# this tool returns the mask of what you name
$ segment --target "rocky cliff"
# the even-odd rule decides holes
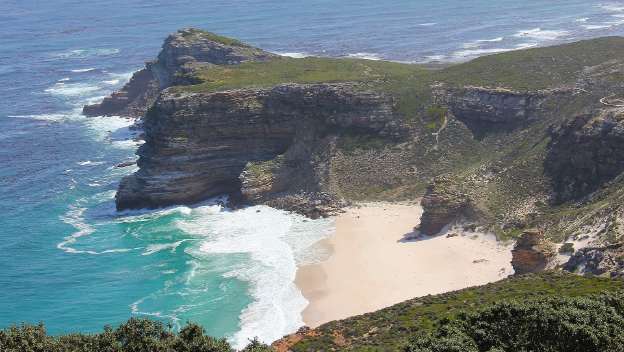
[[[518,239],[512,251],[512,264],[515,275],[520,275],[530,273],[536,273],[554,267],[554,260],[556,256],[556,251],[553,243],[546,239],[542,231],[531,229],[533,230],[526,230]]]
[[[142,117],[150,106],[154,103],[161,91],[173,85],[181,85],[194,83],[191,72],[199,66],[208,65],[233,65],[251,61],[266,61],[278,56],[273,54],[247,45],[238,41],[193,28],[179,31],[167,37],[157,60],[146,63],[146,67],[134,73],[130,81],[119,91],[114,93],[97,104],[84,106],[83,113],[88,116],[95,116],[102,115],[106,116],[115,115],[135,117]]]
[[[466,220],[470,218],[474,219],[476,216],[467,195],[463,193],[447,178],[443,177],[439,177],[429,186],[421,202],[423,209],[419,231],[426,235],[434,235],[438,233],[447,225],[455,221]]]
[[[598,111],[581,115],[565,123],[552,131],[549,153],[545,163],[545,170],[552,179],[555,195],[553,200],[557,203],[578,199],[595,191],[602,185],[620,175],[624,170],[624,108],[607,108]]]
[[[317,153],[322,153],[327,144],[316,144],[343,129],[355,129],[362,133],[389,134],[397,128],[390,98],[379,93],[357,90],[350,84],[286,84],[264,89],[240,89],[221,92],[182,94],[164,92],[144,119],[146,142],[139,150],[139,172],[122,180],[116,199],[118,209],[137,208],[150,208],[175,204],[196,202],[221,194],[241,195],[249,202],[265,201],[270,193],[273,204],[279,204],[276,194],[289,192],[288,196],[308,193],[328,204],[330,199],[319,194],[323,189],[323,169],[312,158]],[[304,213],[320,211],[312,209],[299,211]]]

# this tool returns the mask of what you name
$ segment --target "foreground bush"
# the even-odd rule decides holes
[[[174,333],[161,322],[144,319],[133,318],[115,329],[106,326],[103,332],[96,334],[73,334],[56,337],[48,336],[43,325],[24,325],[11,327],[0,331],[0,351],[5,352],[229,352],[234,351],[225,339],[216,339],[206,335],[204,330],[200,325],[189,323],[178,333]],[[272,351],[269,347],[254,340],[242,351],[249,352],[261,352]]]
[[[430,335],[414,337],[404,351],[408,352],[503,352],[543,351],[548,352],[581,352],[604,351],[617,352],[624,351],[624,294],[619,293],[579,298],[551,298],[531,300],[522,302],[512,301],[499,303],[473,313],[463,313],[454,319],[442,321],[442,326]]]

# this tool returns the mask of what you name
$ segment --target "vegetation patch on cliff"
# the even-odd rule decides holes
[[[249,45],[242,42],[236,39],[224,36],[219,35],[214,33],[199,29],[191,28],[181,31],[183,38],[184,38],[190,41],[202,40],[206,40],[229,46],[250,47]]]

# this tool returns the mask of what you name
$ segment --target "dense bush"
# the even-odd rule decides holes
[[[477,351],[500,352],[507,351],[581,352],[604,351],[616,352],[624,351],[624,294],[619,293],[581,298],[550,298],[536,299],[522,302],[516,301],[502,302],[472,313],[462,313],[452,320],[445,320],[433,334],[414,337],[404,349],[405,352],[470,352]]]
[[[173,332],[161,322],[144,319],[133,318],[115,329],[106,326],[103,332],[95,334],[72,334],[56,337],[47,335],[45,328],[42,324],[36,326],[28,325],[14,326],[0,331],[0,351],[5,352],[229,352],[234,351],[225,339],[217,339],[205,335],[204,329],[196,324],[189,323],[177,333]],[[243,350],[247,352],[261,352],[272,351],[269,347],[255,340]]]

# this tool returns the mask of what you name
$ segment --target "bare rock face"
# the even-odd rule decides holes
[[[512,251],[512,265],[516,275],[539,272],[550,268],[556,256],[556,250],[554,244],[545,238],[543,232],[538,230],[526,230],[517,241]]]
[[[456,118],[464,122],[477,136],[489,131],[502,129],[508,130],[538,119],[542,109],[542,104],[551,92],[519,92],[507,89],[478,87],[447,88],[442,85],[433,88],[438,100],[446,105]]]
[[[155,101],[162,90],[173,85],[181,85],[194,83],[186,73],[190,72],[199,65],[234,65],[249,61],[267,61],[278,56],[228,38],[224,38],[213,34],[195,29],[183,29],[169,36],[165,41],[157,60],[147,63],[145,68],[136,72],[128,83],[120,90],[105,98],[101,103],[84,106],[83,113],[88,116],[108,116],[115,115],[135,117],[142,117]]]
[[[603,184],[613,179],[624,172],[624,109],[609,109],[596,113],[581,115],[557,128],[551,132],[551,142],[549,146],[549,153],[545,162],[545,170],[551,179],[555,194],[553,200],[557,203],[578,199],[595,191]]]
[[[423,212],[419,229],[422,234],[429,235],[434,235],[440,232],[445,226],[454,221],[464,218],[473,217],[472,210],[470,201],[467,196],[456,188],[450,180],[444,177],[438,177],[428,188],[425,195],[421,201]]]
[[[331,197],[324,196],[325,159],[323,155],[331,143],[325,143],[331,134],[342,129],[353,129],[361,132],[392,136],[396,134],[398,117],[393,112],[391,98],[375,92],[362,91],[351,84],[285,84],[265,89],[242,89],[211,93],[178,94],[164,91],[144,119],[145,143],[139,150],[138,172],[122,180],[116,198],[117,209],[160,207],[175,204],[188,204],[223,194],[242,195],[247,202],[268,204],[305,213],[321,213],[323,208],[333,208]]]
[[[597,247],[591,247],[583,248],[575,252],[563,268],[568,271],[583,274],[589,274],[601,276],[606,274],[613,278],[620,278],[624,277],[624,243],[615,244]]]

